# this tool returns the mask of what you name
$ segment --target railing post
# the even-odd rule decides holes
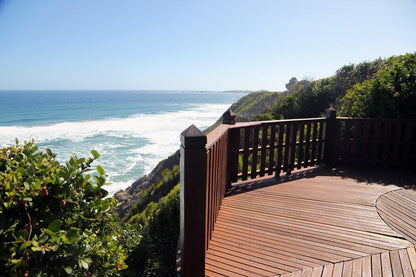
[[[234,152],[234,151],[238,151],[238,145],[239,141],[235,141],[239,138],[236,135],[235,131],[229,129],[228,132],[227,158],[226,165],[226,169],[227,178],[226,176],[227,188],[231,187],[232,180],[234,157],[235,157]],[[222,123],[224,124],[235,125],[235,118],[236,116],[234,112],[230,109],[223,114],[223,119]],[[237,154],[237,158],[238,160],[238,156]]]
[[[226,111],[223,115],[223,119],[222,123],[225,124],[235,125],[235,118],[236,116],[234,112],[230,109]]]
[[[337,113],[335,108],[331,107],[326,110],[326,130],[325,135],[324,158],[324,162],[326,165],[333,166],[335,162],[335,144],[337,127],[336,124],[336,117]]]
[[[193,124],[181,133],[180,164],[180,238],[181,260],[181,277],[194,277],[204,276],[205,272],[205,255],[206,217],[206,194],[207,156],[206,147],[207,137],[197,128]]]

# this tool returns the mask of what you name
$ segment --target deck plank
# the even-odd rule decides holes
[[[381,261],[383,277],[392,277],[392,270],[391,265],[390,256],[388,252],[383,252],[385,253],[381,253]]]
[[[206,257],[206,276],[213,276],[355,276],[416,276],[416,251],[409,239],[412,235],[416,235],[416,211],[407,213],[404,209],[416,207],[416,193],[409,196],[396,186],[359,182],[355,179],[335,176],[319,176],[290,180],[282,182],[275,179],[275,184],[257,186],[253,185],[247,188],[237,187],[224,198],[218,217]],[[392,197],[381,203],[377,199],[392,193]],[[390,224],[398,224],[398,228],[392,228]],[[415,220],[415,232],[409,226],[413,225]],[[401,218],[394,218],[394,214]]]
[[[411,247],[407,249],[408,255],[411,265],[413,272],[413,273],[416,277],[416,252],[414,248],[412,247]]]
[[[334,265],[332,264],[328,264],[324,266],[322,274],[322,277],[331,277],[334,269]]]
[[[403,271],[403,275],[406,277],[413,277],[413,271],[410,262],[408,253],[406,249],[401,249],[398,251],[400,256],[401,266]]]

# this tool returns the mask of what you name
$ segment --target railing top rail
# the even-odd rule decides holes
[[[206,148],[208,149],[226,132],[227,132],[231,125],[226,124],[222,124],[218,126],[213,130],[211,131],[207,134],[207,141]]]
[[[320,118],[311,118],[291,119],[278,120],[264,121],[259,121],[245,122],[237,123],[234,125],[230,125],[229,128],[231,129],[249,127],[261,125],[276,124],[280,123],[293,122],[305,122],[321,120],[325,120],[327,118],[323,117],[318,117]]]
[[[397,118],[360,118],[342,117],[338,117],[335,119],[340,120],[349,120],[370,121],[399,121],[403,122],[416,121],[416,119]]]

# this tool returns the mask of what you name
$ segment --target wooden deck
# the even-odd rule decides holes
[[[416,268],[416,253],[413,246],[416,236],[416,193],[388,183],[408,183],[395,180],[381,180],[365,178],[350,175],[334,174],[330,172],[316,174],[313,169],[293,174],[290,179],[260,179],[235,186],[224,199],[218,216],[206,256],[205,276],[415,276]]]

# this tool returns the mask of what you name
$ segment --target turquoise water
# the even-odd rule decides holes
[[[164,92],[150,91],[0,91],[0,148],[12,144],[16,138],[22,141],[32,139],[43,149],[47,147],[56,152],[58,161],[64,161],[72,154],[82,157],[89,156],[92,149],[96,150],[102,155],[97,163],[103,166],[109,176],[108,180],[111,184],[106,188],[112,193],[125,188],[138,178],[148,173],[158,162],[174,152],[179,146],[179,133],[191,124],[203,129],[212,125],[226,109],[245,94],[239,93]]]

